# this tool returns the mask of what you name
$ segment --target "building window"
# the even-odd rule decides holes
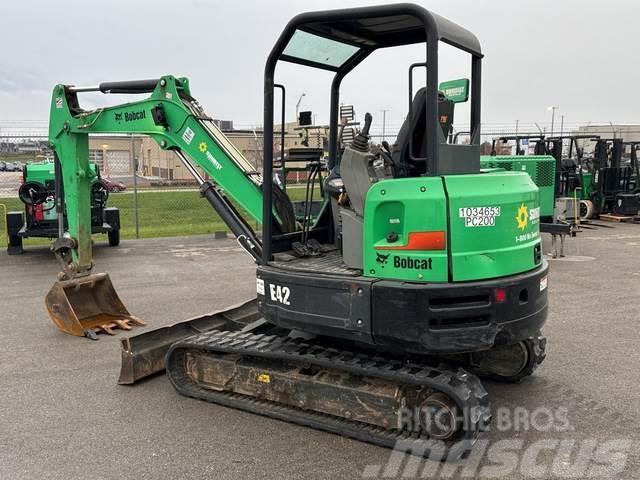
[[[102,171],[104,166],[103,150],[99,150],[93,149],[89,151],[89,161],[96,164]]]

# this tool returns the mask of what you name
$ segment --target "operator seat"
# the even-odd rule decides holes
[[[415,177],[426,173],[426,162],[412,160],[412,158],[425,158],[427,154],[427,139],[425,135],[426,117],[426,86],[417,91],[412,102],[412,117],[407,116],[399,132],[395,143],[391,149],[391,154],[394,165],[395,177]],[[454,104],[445,97],[443,93],[438,92],[438,114],[444,137],[447,138],[453,123]]]

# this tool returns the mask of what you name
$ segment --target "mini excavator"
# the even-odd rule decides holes
[[[121,383],[132,383],[163,368],[180,394],[390,447],[409,441],[421,453],[444,448],[448,459],[464,456],[491,419],[489,400],[480,377],[513,382],[529,376],[545,357],[545,339],[540,333],[547,316],[547,265],[541,253],[539,191],[527,173],[480,169],[480,105],[482,52],[477,38],[467,30],[417,5],[400,4],[299,14],[288,23],[267,58],[264,77],[264,159],[261,173],[247,161],[212,121],[192,94],[189,80],[168,75],[157,79],[103,83],[94,87],[56,85],[51,102],[50,141],[66,195],[58,200],[57,211],[66,213],[68,224],[52,248],[64,269],[45,300],[51,318],[64,332],[96,338],[98,332],[140,323],[122,304],[107,274],[92,272],[90,199],[92,175],[89,165],[88,136],[97,133],[144,134],[156,141],[161,149],[173,151],[200,185],[200,191],[256,263],[256,299],[231,309],[123,339]],[[316,215],[295,206],[274,180],[274,91],[285,87],[275,82],[275,66],[282,61],[332,73],[327,171],[322,190],[324,197]],[[373,118],[367,115],[362,129],[348,145],[341,144],[339,112],[341,80],[377,49],[423,43],[426,60],[409,66],[409,113],[394,144],[373,145],[368,134]],[[438,49],[441,41],[470,55],[471,78],[446,92],[438,86]],[[143,100],[91,110],[81,109],[78,95],[85,91],[146,96]],[[454,105],[470,97],[470,143],[462,145],[450,142]],[[410,75],[416,68],[426,68],[426,86],[414,91]],[[412,422],[401,411],[419,412]]]

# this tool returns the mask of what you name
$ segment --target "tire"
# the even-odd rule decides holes
[[[112,193],[119,193],[120,191],[119,187],[115,186],[117,187],[113,187],[111,190]]]
[[[23,246],[23,238],[18,234],[24,225],[24,212],[16,211],[12,211],[7,213],[5,220],[7,228],[8,238],[7,253],[10,255],[16,255],[24,253]]]
[[[593,203],[589,200],[580,200],[579,209],[579,213],[580,219],[588,219],[592,218],[594,211],[594,207]]]
[[[108,240],[109,244],[111,247],[115,247],[119,245],[120,241],[120,236],[119,229],[115,229],[108,232]]]
[[[23,242],[22,237],[15,235],[9,235],[9,244],[7,250],[8,255],[19,255],[24,253],[23,246]]]

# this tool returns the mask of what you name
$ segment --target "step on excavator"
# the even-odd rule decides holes
[[[88,166],[88,135],[98,133],[143,133],[174,153],[200,184],[200,191],[256,263],[256,298],[242,305],[123,339],[120,383],[128,385],[163,369],[180,394],[393,448],[405,444],[415,453],[451,459],[466,455],[491,418],[488,395],[479,378],[514,382],[530,375],[545,357],[545,339],[540,332],[547,316],[547,264],[541,255],[539,191],[527,173],[480,169],[480,101],[482,52],[477,38],[467,30],[417,5],[400,4],[299,14],[288,23],[266,60],[264,80],[264,162],[259,173],[221,132],[192,95],[188,79],[168,75],[158,79],[104,83],[94,87],[56,85],[51,102],[50,140],[67,194],[57,210],[67,212],[68,227],[53,247],[64,269],[45,301],[52,318],[64,332],[94,337],[105,325],[126,328],[137,321],[121,303],[107,274],[92,274],[89,201],[91,176]],[[294,206],[274,180],[274,92],[285,88],[274,81],[276,65],[282,61],[332,73],[327,171],[322,204],[315,215]],[[340,139],[340,88],[343,78],[376,50],[410,44],[425,44],[425,61],[409,66],[409,114],[394,144],[372,145],[369,134],[371,114],[356,137],[345,146]],[[470,55],[471,77],[445,93],[438,87],[438,46],[441,41]],[[89,90],[110,94],[147,94],[145,100],[83,111],[78,95]],[[470,143],[462,145],[450,142],[454,105],[470,96]],[[426,85],[414,92],[411,75],[416,68],[426,68]],[[261,235],[251,227],[251,220],[261,224]]]

